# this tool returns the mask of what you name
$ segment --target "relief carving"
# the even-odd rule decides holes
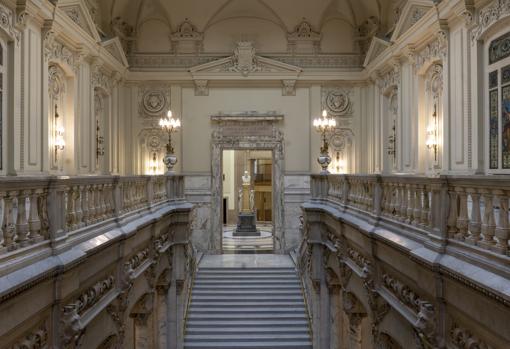
[[[30,332],[12,346],[11,349],[37,349],[46,348],[48,344],[48,332],[45,324]]]
[[[170,87],[165,85],[151,85],[147,86],[140,86],[139,91],[139,111],[140,117],[160,117],[165,114],[170,107]]]
[[[336,116],[350,116],[352,113],[352,106],[351,97],[352,90],[344,88],[337,87],[335,88],[323,88],[322,93],[322,109],[328,110],[328,114]]]

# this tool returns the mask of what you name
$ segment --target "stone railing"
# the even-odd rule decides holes
[[[103,226],[127,219],[134,213],[154,208],[167,201],[184,200],[184,179],[180,176],[132,176],[56,177],[0,177],[0,267],[6,263],[12,264],[13,258],[23,258],[33,260],[37,255],[42,256],[47,255],[50,249],[64,249],[70,238],[88,237]],[[11,272],[12,268],[0,268],[5,272]]]
[[[449,176],[431,177],[388,175],[317,175],[312,177],[312,202],[327,202],[341,211],[350,213],[377,225],[389,228],[421,240],[426,239],[440,247],[460,248],[490,259],[501,258],[508,264],[510,231],[509,216],[510,176]]]

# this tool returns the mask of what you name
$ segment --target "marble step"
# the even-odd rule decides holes
[[[208,308],[221,307],[270,307],[274,306],[281,307],[293,307],[297,306],[304,307],[302,300],[297,299],[292,302],[285,300],[275,301],[271,302],[263,301],[219,301],[215,302],[203,301],[198,301],[192,298],[192,307]]]
[[[296,290],[300,291],[300,288],[296,285],[300,285],[296,282],[295,284],[290,284],[274,283],[270,285],[252,284],[246,284],[238,283],[230,284],[208,285],[194,283],[193,290],[202,290],[204,289],[212,291],[215,290],[233,290],[238,289],[255,291],[256,290],[263,290],[267,291],[274,290]]]
[[[282,307],[277,305],[270,307],[213,307],[201,307],[193,305],[190,308],[189,314],[193,315],[206,314],[234,314],[238,313],[245,314],[263,314],[304,314],[305,310],[304,306],[299,306],[293,305],[289,307]]]
[[[305,341],[309,340],[308,334],[290,334],[276,333],[268,335],[266,334],[238,334],[216,334],[212,335],[190,334],[186,335],[186,342],[215,342],[220,341],[222,342],[232,340],[238,342],[254,342],[258,343],[265,342],[272,342],[280,340],[291,340],[296,342],[301,341]]]
[[[280,280],[274,279],[275,280],[259,279],[241,279],[243,280],[235,279],[229,279],[227,278],[215,280],[204,280],[200,278],[195,279],[195,286],[207,286],[220,285],[227,286],[236,285],[240,286],[253,285],[255,286],[260,285],[271,285],[279,286],[290,285],[300,287],[301,284],[295,277],[294,280],[290,279],[284,279]]]
[[[196,280],[231,280],[284,280],[292,280],[296,281],[296,275],[294,272],[284,273],[267,274],[263,273],[257,274],[252,273],[248,274],[244,274],[234,275],[228,273],[216,274],[199,273],[196,274]]]
[[[302,298],[301,294],[296,292],[296,295],[292,296],[288,295],[276,295],[272,293],[264,295],[265,294],[254,295],[248,296],[244,293],[240,295],[226,295],[222,296],[214,295],[192,295],[192,301],[204,301],[209,303],[214,302],[223,302],[230,301],[234,302],[238,301],[257,302],[271,302],[275,303],[283,301],[297,301],[302,302]]]
[[[226,349],[230,348],[249,349],[269,349],[273,348],[282,349],[312,349],[312,343],[309,341],[278,341],[262,343],[258,343],[242,342],[240,343],[235,341],[231,342],[198,343],[189,343],[185,341],[184,346],[185,349]]]
[[[200,326],[190,327],[186,330],[186,334],[216,335],[225,334],[267,334],[271,335],[281,333],[291,334],[296,333],[300,334],[308,332],[308,328],[306,324],[302,326],[293,326],[295,327],[287,326],[268,326],[263,323],[255,326],[231,327],[212,327],[207,324]]]
[[[272,313],[260,313],[258,314],[250,314],[250,319],[257,320],[276,320],[274,319],[283,320],[295,320],[306,319],[306,313],[290,313],[286,314]],[[228,313],[208,314],[196,314],[190,313],[187,319],[194,320],[217,320],[242,319],[247,319],[245,314]]]
[[[255,328],[264,327],[278,328],[281,327],[297,327],[301,328],[305,327],[308,328],[308,320],[304,319],[278,320],[271,319],[267,320],[241,319],[233,319],[213,320],[215,321],[207,320],[199,320],[189,319],[187,323],[187,328],[189,329],[198,327],[202,328],[205,326],[212,328],[222,328],[226,327],[230,328],[249,329],[255,327]]]

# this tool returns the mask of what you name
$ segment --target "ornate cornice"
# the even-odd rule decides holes
[[[493,0],[490,4],[479,10],[477,18],[477,22],[471,33],[471,38],[473,42],[480,39],[483,34],[488,28],[501,19],[505,17],[510,16],[510,0]]]
[[[21,33],[15,28],[14,17],[14,12],[2,4],[0,4],[0,28],[4,30],[16,43],[16,45],[20,45]]]

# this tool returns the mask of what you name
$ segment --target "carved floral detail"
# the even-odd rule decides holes
[[[24,338],[19,341],[12,346],[11,349],[35,349],[46,348],[48,341],[48,332],[46,327],[47,326],[43,325],[32,331],[28,334],[24,336]]]
[[[401,301],[406,305],[418,313],[420,309],[420,304],[422,301],[418,295],[409,287],[404,284],[400,281],[385,273],[382,276],[382,280],[385,287],[392,293]]]
[[[125,267],[129,270],[135,271],[140,265],[146,261],[149,257],[150,248],[148,247],[138,252],[133,256],[126,262],[125,263]]]
[[[484,342],[474,335],[473,336],[472,332],[460,326],[453,322],[450,334],[452,343],[456,345],[460,349],[492,349],[492,347]]]
[[[75,302],[71,303],[66,306],[75,310],[77,314],[81,314],[90,308],[95,304],[109,291],[114,288],[115,284],[115,279],[113,275],[111,275],[106,278],[98,282],[88,289],[77,298]]]

